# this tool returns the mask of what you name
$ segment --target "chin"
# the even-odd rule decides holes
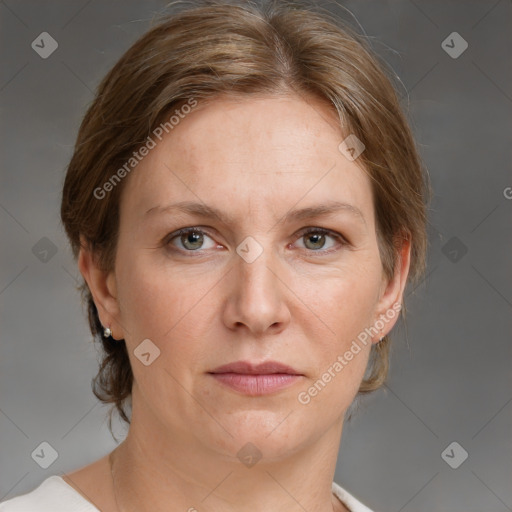
[[[220,428],[210,432],[214,439],[210,438],[211,446],[216,446],[220,453],[232,461],[234,455],[241,463],[245,457],[262,457],[261,463],[266,459],[276,459],[289,457],[302,446],[308,443],[308,439],[315,437],[315,433],[308,430],[306,422],[296,412],[291,414],[292,408],[273,413],[267,410],[258,410],[234,412],[227,417],[220,415],[216,416],[217,420],[224,426],[227,432]],[[201,436],[204,441],[208,436]]]

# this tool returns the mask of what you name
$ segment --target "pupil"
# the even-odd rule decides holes
[[[312,243],[314,244],[318,244],[319,242],[323,242],[323,238],[326,236],[322,234],[314,234],[307,237],[310,239],[316,239],[316,241]],[[322,245],[324,244],[319,244]]]
[[[194,244],[202,241],[202,236],[200,233],[196,232],[191,232],[184,235],[184,242],[185,240],[184,246],[187,247],[189,243]],[[197,240],[192,240],[195,238]],[[193,247],[191,248],[195,248],[197,247]]]
[[[202,234],[197,232],[191,232],[183,235],[184,239],[184,245],[186,248],[188,244],[193,244],[191,245],[197,244],[202,242]],[[313,245],[315,246],[319,244],[324,245],[321,243],[326,235],[320,234],[313,234],[308,236],[309,240],[313,239]],[[182,240],[183,242],[183,237]]]

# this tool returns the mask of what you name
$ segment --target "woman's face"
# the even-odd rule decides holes
[[[336,115],[322,103],[293,96],[220,100],[195,108],[165,135],[126,179],[120,210],[120,227],[115,270],[106,280],[113,298],[104,300],[103,325],[111,324],[117,338],[125,337],[135,380],[133,399],[134,420],[154,432],[155,424],[176,439],[188,439],[224,455],[233,456],[249,441],[263,453],[284,456],[313,442],[332,428],[341,428],[343,415],[356,395],[365,370],[372,342],[390,331],[399,314],[391,306],[400,301],[407,270],[408,257],[402,275],[390,282],[385,281],[378,250],[370,180],[363,171],[337,148],[347,135],[338,128]],[[214,376],[211,372],[223,365],[241,361],[257,364],[273,360],[293,368],[297,377]],[[381,318],[377,328],[362,342],[364,330]],[[194,228],[197,233],[176,234],[182,228]],[[207,213],[209,208],[219,213],[219,218]],[[344,356],[352,348],[352,358]]]

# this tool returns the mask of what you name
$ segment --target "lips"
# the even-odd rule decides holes
[[[298,383],[304,379],[304,375],[291,367],[275,361],[269,361],[258,364],[254,364],[244,361],[238,361],[221,366],[208,373],[218,383],[229,388],[239,394],[250,396],[252,397],[275,394],[283,391]]]
[[[221,366],[208,373],[218,374],[229,373],[233,374],[256,375],[284,374],[291,375],[303,375],[302,373],[287,365],[274,361],[267,361],[256,365],[246,361],[238,361]]]

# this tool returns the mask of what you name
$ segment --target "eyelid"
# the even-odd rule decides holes
[[[310,233],[314,233],[318,232],[332,237],[338,240],[341,244],[346,245],[350,245],[350,243],[342,234],[332,230],[326,228],[318,227],[307,227],[298,232],[300,233],[299,238],[303,236]],[[316,252],[321,252],[320,250]]]
[[[162,241],[162,246],[167,246],[171,245],[171,241],[183,234],[187,234],[193,232],[198,232],[202,234],[206,235],[211,238],[214,242],[218,244],[214,239],[212,235],[206,227],[194,225],[195,226],[190,226],[181,228],[165,236]],[[191,251],[184,251],[180,249],[174,248],[179,252],[183,253],[184,252],[192,253],[197,252],[198,254],[201,250]]]
[[[342,246],[351,246],[350,242],[341,234],[333,230],[316,226],[307,226],[298,231],[294,236],[296,240],[310,233],[319,233],[327,235],[335,239]],[[195,225],[193,226],[183,227],[165,236],[162,242],[164,246],[171,246],[171,241],[183,234],[186,234],[192,232],[198,232],[206,235],[211,238],[214,242],[218,244],[214,239],[214,236],[210,233],[209,228]],[[309,253],[326,254],[335,252],[339,249],[321,249],[317,251],[305,249]],[[177,252],[191,254],[196,253],[201,254],[202,249],[186,251],[173,247]]]

